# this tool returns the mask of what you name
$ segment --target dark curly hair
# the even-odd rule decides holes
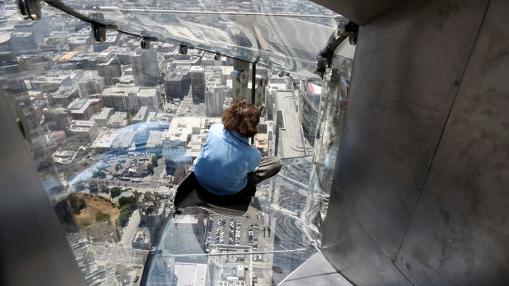
[[[237,101],[232,104],[228,109],[224,111],[222,119],[225,128],[231,131],[235,131],[239,133],[245,137],[253,137],[257,132],[257,126],[260,120],[260,113],[258,109],[252,104],[248,103],[244,101]]]

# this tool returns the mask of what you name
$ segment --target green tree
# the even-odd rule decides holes
[[[134,204],[127,204],[123,206],[122,206],[120,210],[119,219],[119,224],[123,227],[125,227],[127,224],[131,215],[136,208],[136,205]]]
[[[123,190],[118,187],[114,187],[110,189],[110,194],[112,199],[113,198],[117,197],[125,190]]]
[[[128,204],[135,204],[136,202],[136,198],[135,196],[131,196],[129,197],[121,197],[118,202],[120,206],[121,207],[122,207]]]

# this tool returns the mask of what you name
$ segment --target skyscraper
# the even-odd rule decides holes
[[[150,49],[148,50],[137,49],[131,56],[131,60],[134,79],[135,85],[144,86],[154,86],[158,84],[160,76],[160,72],[156,54],[155,50]]]
[[[119,59],[116,56],[111,58],[104,63],[100,63],[97,65],[98,73],[98,74],[104,78],[104,83],[106,86],[110,86],[116,84],[114,83],[118,82],[118,78],[122,75],[122,72]]]
[[[214,86],[207,89],[205,93],[205,100],[207,116],[220,116],[223,111],[223,105],[226,97],[228,93],[228,88],[225,86]]]
[[[190,86],[190,80],[189,76],[188,71],[180,70],[176,70],[178,71],[167,72],[164,85],[167,99],[182,99],[188,94]]]
[[[155,88],[141,88],[137,94],[138,102],[139,102],[139,106],[147,106],[149,111],[157,111],[159,107],[160,101],[160,93],[159,89]]]
[[[314,143],[315,135],[317,127],[318,107],[320,102],[321,92],[321,87],[315,83],[311,82],[305,82],[301,87],[299,94],[299,118],[302,123],[303,132],[305,137],[312,146]]]
[[[192,92],[193,103],[204,103],[205,93],[205,73],[204,68],[203,68],[199,66],[192,66],[189,72],[191,80]]]

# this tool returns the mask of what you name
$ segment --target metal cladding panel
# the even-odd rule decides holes
[[[330,9],[336,12],[341,14],[351,20],[360,25],[365,24],[371,20],[378,15],[392,7],[407,0],[312,0],[312,1]]]
[[[84,280],[65,237],[61,227],[33,164],[32,154],[22,136],[13,114],[9,108],[10,104],[9,99],[0,89],[0,130],[4,133],[0,137],[0,269],[0,285],[50,285],[54,286],[63,285],[85,285]]]
[[[358,220],[386,255],[391,258],[395,257],[417,201],[433,156],[476,37],[487,1],[436,1],[432,3],[418,5],[416,1],[409,2],[396,11],[392,11],[367,26],[362,27],[356,54],[351,94],[337,169],[335,192],[340,192],[353,208]],[[464,5],[454,5],[460,2]]]
[[[397,260],[399,266],[418,285],[443,285],[443,283],[426,283],[434,277],[440,277],[458,285],[509,285],[509,80],[509,2],[504,0],[492,0],[454,105],[428,179],[425,185],[423,197],[418,206],[416,214]]]
[[[322,251],[328,260],[341,274],[355,285],[371,285],[375,286],[387,285],[402,286],[411,284],[407,282],[403,275],[393,266],[391,261],[379,248],[373,240],[373,239],[358,220],[355,213],[354,207],[350,205],[340,193],[334,192],[331,194],[325,229],[323,230],[324,242],[322,246]]]
[[[338,270],[356,285],[394,285],[407,283],[404,275],[395,275],[400,272],[393,262],[396,257],[409,226],[428,174],[436,150],[475,43],[489,1],[463,0],[438,1],[408,1],[384,13],[368,24],[361,27],[357,48],[342,144],[337,162],[335,179],[325,226],[323,243],[325,255]]]

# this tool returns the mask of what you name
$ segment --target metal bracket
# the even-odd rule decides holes
[[[248,77],[248,73],[244,70],[235,70],[235,79],[238,81],[242,83],[246,82]]]
[[[18,9],[21,14],[24,18],[24,19],[39,20],[41,17],[41,9],[40,0],[17,0],[17,3]]]
[[[185,44],[180,44],[179,49],[179,53],[183,55],[187,55],[189,47]]]
[[[105,42],[106,40],[106,26],[100,23],[104,21],[104,15],[101,13],[94,13],[90,15],[89,15],[93,20],[91,23],[91,33],[92,37],[95,42]]]
[[[95,42],[105,42],[106,38],[106,28],[103,26],[96,23],[92,23],[91,26],[91,33],[93,38]]]
[[[356,24],[350,21],[343,27],[339,26],[331,37],[330,37],[326,47],[320,52],[317,61],[317,67],[315,71],[323,78],[323,76],[326,70],[332,63],[333,56],[336,49],[344,40],[349,39],[350,44],[356,45],[358,36],[359,26]]]
[[[147,38],[142,38],[140,44],[141,48],[144,49],[150,49],[150,40],[146,39]]]

